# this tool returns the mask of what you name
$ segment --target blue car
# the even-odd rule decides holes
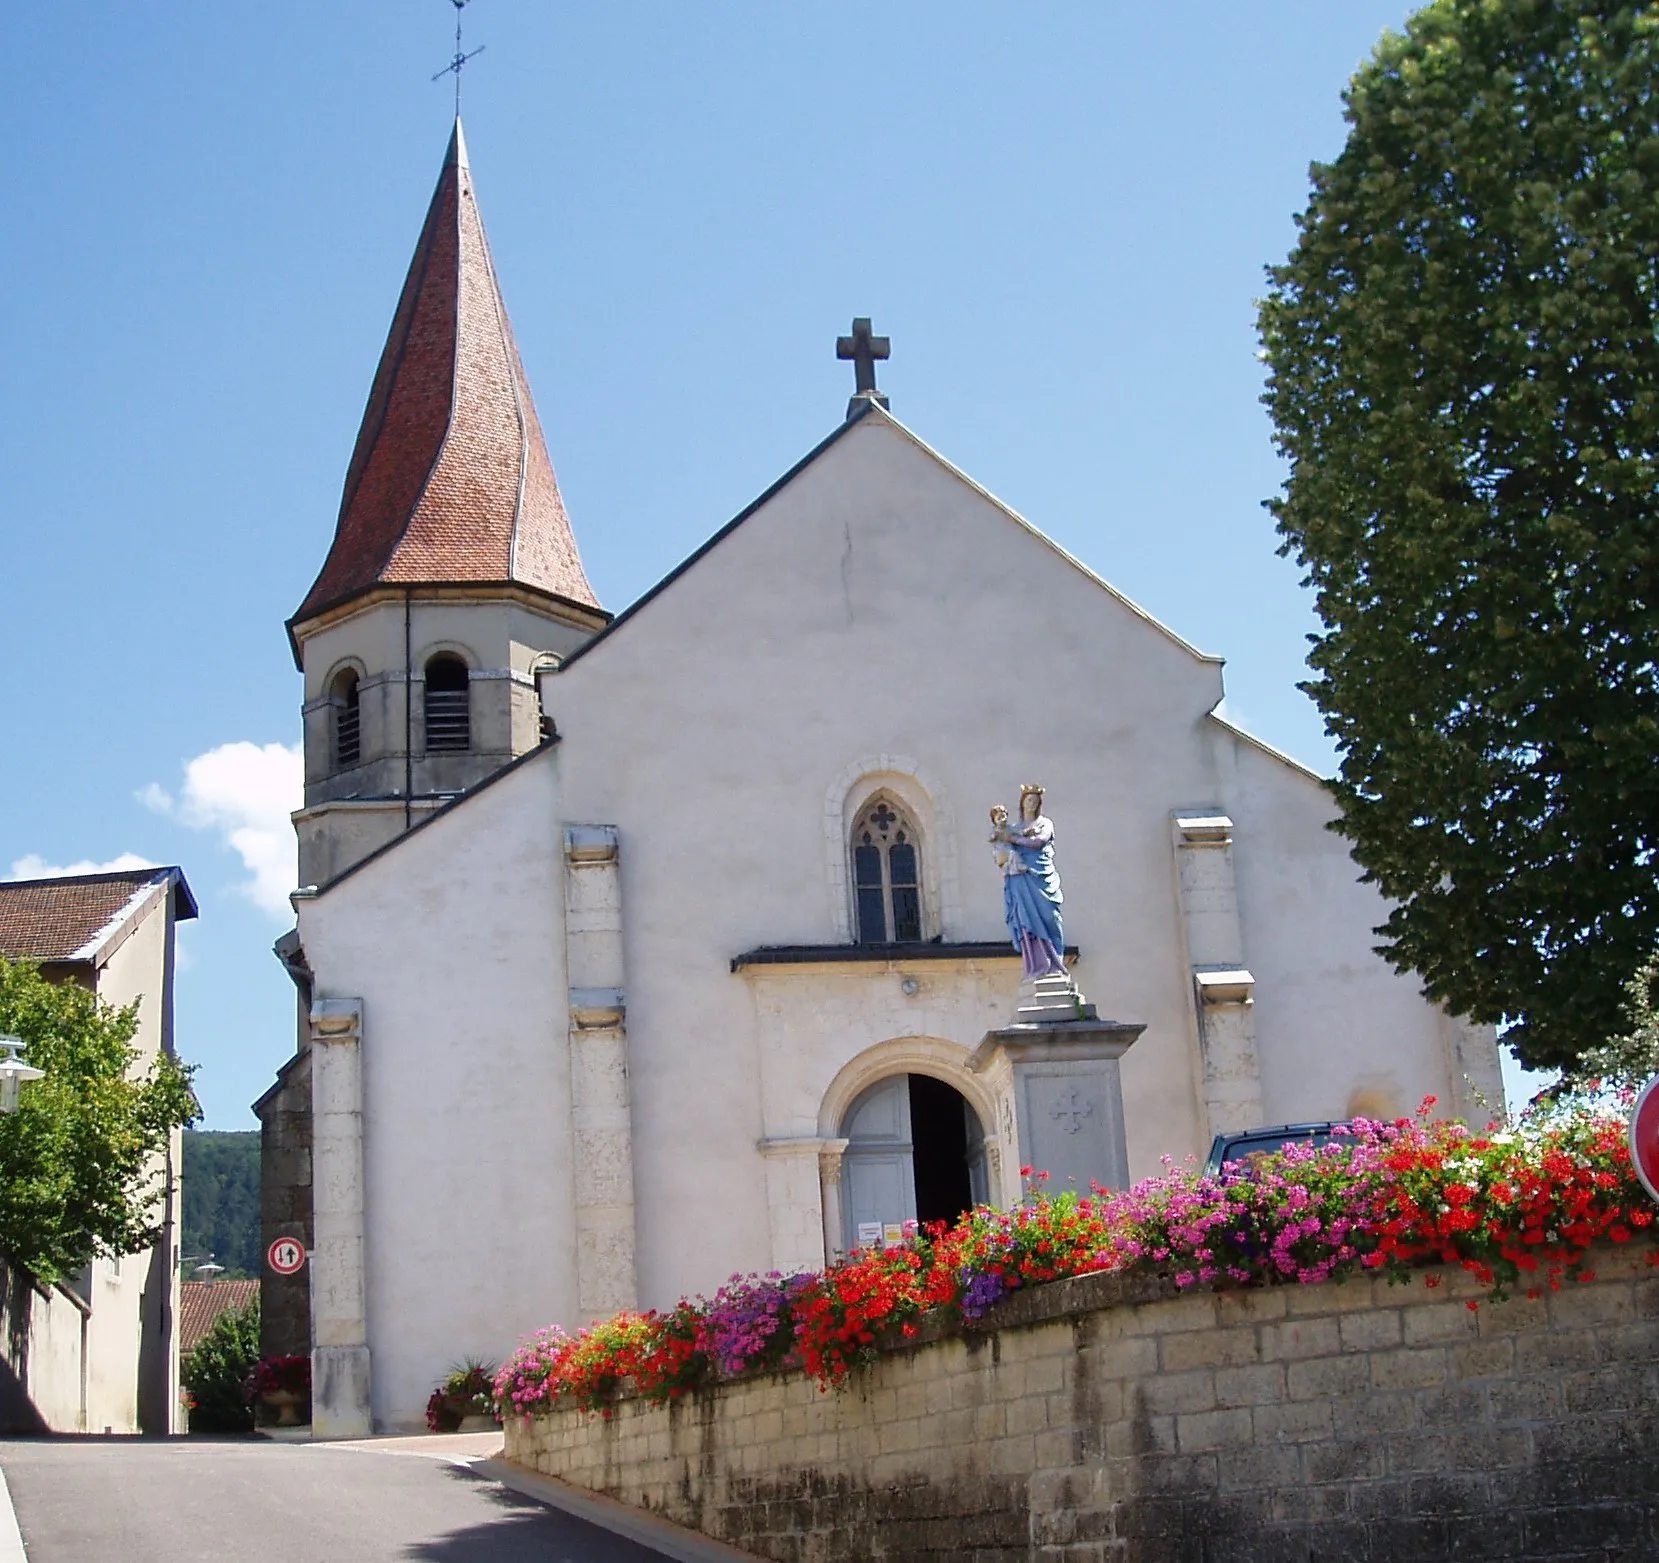
[[[1337,1131],[1349,1127],[1345,1120],[1277,1125],[1217,1135],[1213,1142],[1203,1170],[1206,1176],[1218,1176],[1225,1164],[1246,1161],[1253,1156],[1270,1154],[1290,1144],[1324,1145],[1335,1137]]]

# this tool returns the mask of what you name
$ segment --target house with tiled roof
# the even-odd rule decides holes
[[[1431,1094],[1459,1113],[1502,1098],[1494,1033],[1446,1015],[1372,949],[1389,908],[1329,828],[1337,808],[1322,778],[1244,732],[1222,712],[1223,664],[1144,611],[900,423],[875,380],[891,345],[861,316],[834,350],[855,366],[850,405],[818,445],[613,619],[589,585],[510,328],[457,124],[370,385],[327,557],[286,630],[303,678],[305,776],[295,928],[277,944],[302,1006],[298,1048],[262,1100],[265,1239],[296,1238],[309,1257],[293,1279],[265,1278],[265,1350],[312,1351],[315,1425],[332,1437],[422,1426],[424,1402],[450,1362],[503,1357],[526,1332],[711,1292],[734,1271],[804,1270],[981,1202],[1016,1204],[1026,1164],[1066,1187],[1122,1186],[1241,1128],[1398,1113]],[[1111,472],[1084,502],[1114,512]]]
[[[67,1284],[46,1288],[11,1266],[0,1266],[5,1291],[0,1348],[10,1372],[0,1371],[0,1431],[172,1432],[179,1429],[178,1278],[175,1261],[180,1215],[181,1138],[176,1131],[163,1163],[155,1169],[167,1189],[159,1215],[163,1233],[152,1249],[116,1259],[95,1258]],[[140,1065],[173,1047],[173,991],[176,925],[198,916],[196,903],[179,867],[160,867],[0,882],[0,957],[35,962],[50,980],[81,984],[115,1007],[138,1005],[138,1025],[133,1041]]]
[[[181,1360],[187,1360],[191,1352],[207,1333],[221,1314],[233,1310],[242,1310],[259,1301],[260,1281],[256,1278],[221,1278],[209,1281],[184,1281],[180,1288],[179,1331],[179,1349]]]

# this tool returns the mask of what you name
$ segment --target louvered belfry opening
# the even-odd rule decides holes
[[[464,662],[452,655],[439,655],[426,664],[424,707],[427,751],[466,751],[470,746],[470,699],[468,670]]]
[[[357,766],[361,760],[360,678],[355,670],[346,670],[336,679],[333,687],[334,749],[335,770],[342,771]]]

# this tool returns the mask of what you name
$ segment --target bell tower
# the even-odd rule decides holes
[[[305,803],[297,819],[300,885],[323,884],[544,740],[534,668],[576,650],[609,622],[586,579],[505,310],[476,201],[462,127],[457,120],[372,385],[346,478],[333,543],[316,581],[286,628],[304,679]]]

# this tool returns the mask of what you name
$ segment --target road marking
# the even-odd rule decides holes
[[[27,1563],[26,1554],[3,1471],[0,1471],[0,1563]]]

